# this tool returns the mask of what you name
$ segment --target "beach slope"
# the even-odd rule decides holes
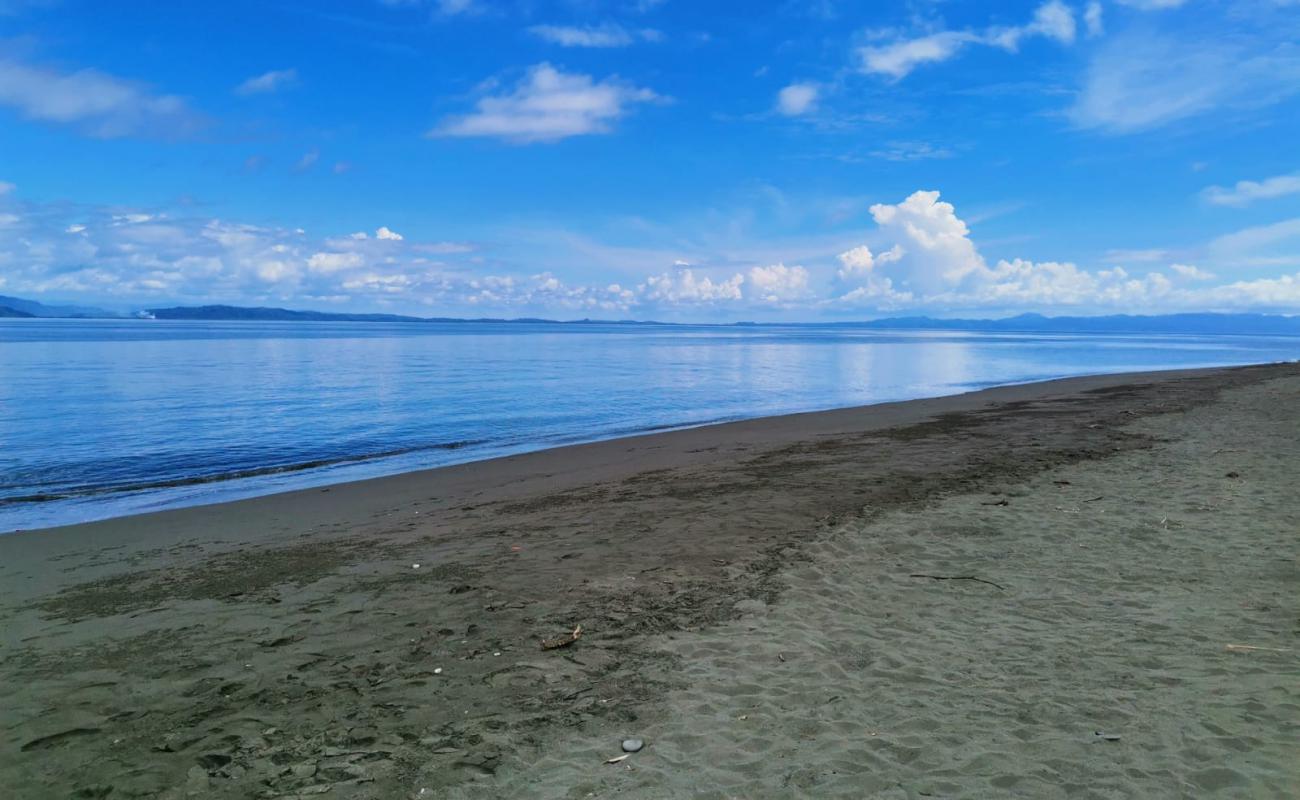
[[[1299,785],[1300,656],[1297,649],[1300,438],[1300,366],[1293,364],[1061,380],[944,398],[756,420],[605,442],[238,502],[0,537],[0,783],[23,797],[649,797],[1284,797]],[[641,751],[612,764],[627,736],[646,740]]]

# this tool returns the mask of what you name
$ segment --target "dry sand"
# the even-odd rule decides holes
[[[12,797],[640,798],[931,797],[1292,797],[1300,785],[1300,662],[1297,549],[1300,539],[1300,365],[1073,379],[923,401],[752,421],[588,445],[241,502],[0,537],[0,783]],[[585,634],[571,647],[543,652],[537,642],[581,625]],[[604,764],[627,735],[646,739],[645,749],[616,764]]]

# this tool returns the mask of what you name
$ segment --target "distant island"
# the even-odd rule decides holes
[[[1033,313],[998,319],[963,319],[920,316],[887,318],[878,320],[800,323],[737,322],[727,324],[736,327],[767,327],[850,328],[885,330],[943,330],[1000,333],[1171,333],[1277,335],[1300,335],[1300,316],[1226,313],[1186,313],[1162,315],[1048,316]],[[689,324],[634,320],[556,320],[541,318],[475,318],[429,317],[375,313],[344,313],[264,307],[245,307],[226,305],[182,306],[144,309],[133,314],[116,313],[93,307],[69,305],[50,305],[14,297],[0,296],[0,318],[138,318],[164,320],[412,323],[416,324],[443,323],[658,325],[667,326]]]

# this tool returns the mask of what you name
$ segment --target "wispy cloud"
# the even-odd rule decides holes
[[[988,27],[980,31],[962,30],[944,30],[918,37],[897,39],[884,44],[872,44],[860,48],[857,53],[861,71],[884,75],[897,80],[903,78],[922,65],[941,62],[952,58],[969,45],[991,46],[1014,52],[1025,38],[1044,37],[1065,44],[1073,43],[1076,35],[1076,24],[1073,10],[1059,0],[1049,0],[1037,8],[1031,21],[1021,26]]]
[[[164,138],[191,134],[201,126],[201,118],[178,96],[153,93],[146,85],[90,69],[66,73],[13,60],[0,60],[0,105],[14,109],[24,118],[35,121],[74,125],[89,135],[104,138],[144,135]]]
[[[242,96],[271,93],[294,86],[298,81],[298,73],[296,69],[291,68],[282,70],[274,70],[249,78],[235,88],[235,93]]]
[[[1243,207],[1259,200],[1265,200],[1300,193],[1300,173],[1292,173],[1267,178],[1261,181],[1242,180],[1230,188],[1215,186],[1209,187],[1202,191],[1202,196],[1207,202],[1217,205]]]
[[[295,171],[304,172],[310,170],[318,162],[320,155],[319,150],[313,149],[303,155],[295,165]]]
[[[600,25],[576,26],[538,25],[528,28],[529,32],[546,41],[565,47],[598,48],[616,48],[628,46],[638,41],[655,42],[662,40],[662,33],[654,29],[629,30],[620,25],[608,22]]]
[[[1154,11],[1171,9],[1179,7],[1185,4],[1188,0],[1116,0],[1119,4],[1144,11]]]
[[[598,81],[585,74],[563,72],[545,62],[532,67],[510,93],[480,98],[472,113],[446,118],[428,134],[435,137],[491,137],[517,143],[552,142],[575,136],[609,133],[614,122],[626,114],[632,105],[664,100],[650,89],[639,88],[613,77]]]
[[[1086,6],[1083,16],[1088,35],[1091,37],[1099,36],[1104,33],[1104,16],[1103,7],[1098,0],[1091,0]]]
[[[1069,114],[1077,125],[1113,133],[1131,133],[1149,130],[1223,109],[1236,111],[1269,106],[1300,92],[1300,49],[1261,38],[1244,43],[1241,37],[1202,36],[1194,38],[1137,31],[1109,39],[1094,55],[1085,73],[1084,84]]]

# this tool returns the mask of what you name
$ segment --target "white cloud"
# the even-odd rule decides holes
[[[0,181],[0,196],[4,196],[14,191],[16,189],[16,185],[10,182]]]
[[[1300,239],[1300,217],[1269,224],[1251,227],[1229,234],[1217,237],[1211,241],[1208,248],[1211,253],[1221,257],[1234,258],[1264,250],[1278,244]]]
[[[1040,36],[1054,40],[1062,44],[1072,44],[1076,36],[1076,25],[1072,9],[1059,0],[1049,0],[1038,7],[1031,22],[1025,25],[991,29],[985,34],[984,43],[998,46],[1013,51],[1017,48],[1022,40],[1029,37]]]
[[[311,169],[319,159],[320,154],[318,150],[313,150],[304,154],[295,166],[296,170],[301,172]]]
[[[809,272],[802,266],[789,267],[779,263],[771,266],[750,268],[747,276],[746,291],[751,298],[767,304],[782,304],[807,298],[811,293],[809,282]]]
[[[1292,173],[1268,178],[1261,181],[1242,180],[1238,182],[1231,188],[1213,186],[1203,190],[1202,195],[1211,204],[1238,207],[1243,207],[1257,200],[1272,199],[1292,194],[1300,193],[1300,173]]]
[[[380,240],[393,241],[401,241],[405,238],[400,234],[391,230],[387,226],[383,226],[376,230],[376,238]]]
[[[1090,37],[1095,37],[1104,33],[1104,14],[1102,4],[1097,0],[1090,0],[1086,7],[1083,15],[1087,32]]]
[[[901,246],[896,244],[889,250],[877,257],[872,252],[868,246],[862,245],[839,254],[837,258],[841,265],[837,272],[838,277],[843,283],[853,284],[861,281],[871,275],[878,264],[883,265],[896,262],[902,259],[904,252]]]
[[[954,205],[940,200],[938,191],[916,191],[899,205],[875,204],[869,209],[877,225],[896,241],[900,250],[897,260],[907,272],[906,288],[922,294],[935,293],[959,283],[969,274],[983,267],[983,261],[969,237],[969,231],[964,221],[956,216]]]
[[[283,70],[274,70],[249,78],[234,89],[235,93],[242,96],[248,96],[258,94],[272,93],[295,85],[298,80],[298,74],[296,69],[291,68]]]
[[[1188,280],[1203,281],[1212,280],[1216,277],[1213,273],[1193,265],[1188,265],[1175,263],[1170,265],[1169,269],[1177,275]]]
[[[1113,37],[1097,50],[1087,67],[1083,85],[1069,114],[1078,126],[1116,133],[1132,133],[1151,129],[1224,109],[1237,111],[1272,105],[1300,91],[1300,48],[1258,41],[1246,44],[1238,37],[1216,37],[1200,40],[1143,32]]]
[[[788,116],[798,116],[815,110],[819,95],[819,88],[816,84],[804,82],[791,84],[781,89],[778,94],[777,109],[781,114]]]
[[[178,96],[153,94],[142,84],[88,69],[67,73],[27,65],[14,60],[0,60],[0,106],[12,107],[28,120],[76,125],[88,134],[103,138],[112,138],[132,135],[175,136],[191,133],[199,126],[199,119]]]
[[[861,71],[884,75],[900,80],[921,65],[945,61],[955,56],[968,45],[977,44],[1015,51],[1025,38],[1044,37],[1066,45],[1072,43],[1076,35],[1076,25],[1072,9],[1059,0],[1049,0],[1037,8],[1031,21],[1021,26],[992,27],[980,32],[946,30],[911,39],[902,39],[883,45],[867,45],[858,50]]]
[[[639,295],[648,302],[675,305],[714,304],[724,301],[733,301],[742,299],[743,275],[737,274],[728,279],[715,282],[707,276],[697,278],[693,270],[688,267],[674,272],[651,276],[638,289]]]
[[[352,252],[348,253],[318,252],[311,255],[307,260],[307,267],[314,272],[327,274],[360,267],[365,264],[365,259],[358,253]]]
[[[950,204],[939,201],[938,193],[921,191],[896,204],[878,204],[871,209],[885,239],[897,242],[885,255],[875,257],[865,245],[840,254],[839,293],[828,301],[832,307],[875,310],[916,309],[1003,311],[1025,310],[1154,312],[1187,309],[1219,309],[1300,310],[1300,275],[1242,281],[1224,286],[1197,286],[1216,279],[1212,272],[1189,264],[1169,264],[1167,273],[1156,269],[1137,276],[1120,267],[1091,271],[1068,262],[1036,261],[1016,258],[988,265],[969,237],[969,232]],[[1211,246],[1235,262],[1238,255],[1300,236],[1300,218],[1219,238]],[[1152,258],[1160,251],[1132,251]]]
[[[588,75],[562,72],[546,62],[532,67],[511,93],[480,98],[472,114],[449,117],[430,132],[430,136],[451,137],[493,137],[516,143],[551,142],[574,136],[607,133],[612,129],[612,123],[626,114],[630,106],[662,99],[651,90],[636,87],[612,77],[598,82]]]
[[[663,38],[659,31],[652,29],[642,29],[630,31],[617,24],[607,22],[600,25],[575,26],[539,25],[528,28],[529,32],[547,41],[564,47],[609,48],[625,47],[638,41],[657,42]]]
[[[917,67],[924,64],[945,61],[953,56],[968,43],[979,41],[979,37],[969,33],[947,31],[913,39],[898,41],[887,45],[863,47],[859,52],[862,69],[867,72],[884,74],[900,80]]]

